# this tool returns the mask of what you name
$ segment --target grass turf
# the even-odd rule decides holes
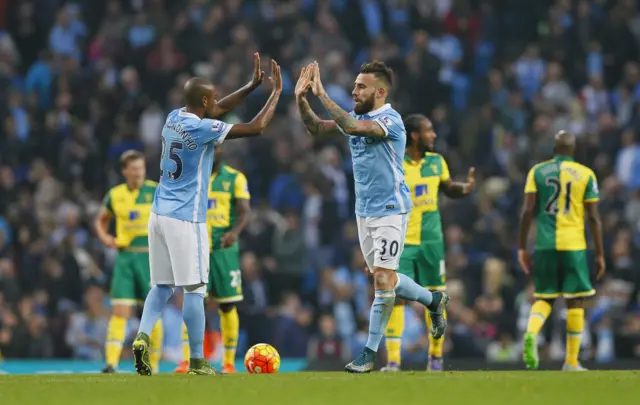
[[[486,404],[497,405],[554,405],[599,405],[610,402],[616,405],[637,404],[640,397],[640,372],[630,371],[571,373],[552,372],[479,372],[414,373],[353,375],[341,373],[286,373],[274,375],[251,375],[245,374],[212,377],[161,375],[150,377],[141,377],[134,375],[58,375],[0,376],[0,405],[65,405],[186,404],[199,402],[228,405],[293,405],[388,404],[411,405],[415,404],[472,405]]]

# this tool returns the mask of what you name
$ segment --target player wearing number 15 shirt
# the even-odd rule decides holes
[[[530,259],[526,249],[527,236],[532,220],[536,218],[537,228],[533,260],[533,278],[536,301],[532,307],[524,342],[523,359],[528,369],[538,368],[537,336],[550,312],[555,298],[564,296],[567,307],[567,344],[564,370],[572,371],[583,370],[578,361],[580,338],[584,325],[584,298],[594,295],[587,258],[587,242],[585,236],[585,215],[588,220],[596,252],[597,277],[602,277],[605,269],[601,227],[597,206],[599,199],[596,177],[591,169],[574,161],[575,137],[566,131],[561,131],[555,136],[554,157],[533,167],[528,173],[525,188],[525,200],[518,238],[518,259],[525,272],[529,273]]]
[[[148,227],[150,268],[153,287],[146,299],[138,333],[133,343],[134,364],[139,375],[150,375],[149,356],[149,333],[177,286],[184,290],[183,318],[187,328],[190,351],[189,374],[212,375],[216,373],[204,358],[203,348],[205,324],[204,301],[209,274],[209,241],[207,227],[208,188],[214,160],[214,148],[225,140],[260,135],[272,118],[282,90],[282,80],[279,65],[271,60],[271,94],[262,110],[248,123],[231,125],[212,118],[231,110],[249,93],[261,83],[264,74],[260,69],[259,54],[254,54],[254,78],[248,85],[218,102],[216,88],[205,80],[196,77],[188,80],[184,88],[185,107],[169,113],[162,131],[162,149],[160,179],[156,192]]]

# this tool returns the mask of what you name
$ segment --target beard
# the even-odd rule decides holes
[[[371,95],[370,97],[364,100],[357,102],[356,103],[354,107],[354,111],[357,115],[361,115],[366,114],[373,110],[373,108],[375,100],[375,95]]]

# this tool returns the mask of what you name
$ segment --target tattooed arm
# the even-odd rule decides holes
[[[308,101],[305,96],[297,97],[297,105],[303,122],[308,132],[313,136],[337,136],[342,134],[336,122],[328,120],[321,120],[312,110]]]
[[[320,93],[319,98],[332,119],[345,133],[353,136],[374,137],[385,137],[387,134],[378,122],[371,120],[358,120],[345,111],[332,100],[328,96],[326,93]]]

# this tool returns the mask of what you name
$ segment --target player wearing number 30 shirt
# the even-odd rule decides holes
[[[421,303],[428,308],[434,319],[432,333],[437,337],[441,336],[446,325],[443,314],[448,298],[445,293],[439,292],[432,293],[424,289],[404,274],[396,274],[403,249],[407,225],[407,213],[411,211],[410,190],[405,182],[403,163],[407,135],[400,114],[386,101],[392,84],[393,73],[383,62],[375,61],[363,65],[355,81],[352,95],[355,103],[353,112],[348,113],[338,106],[328,95],[321,82],[319,65],[314,63],[302,69],[295,91],[298,108],[304,124],[311,135],[317,136],[341,133],[348,137],[353,163],[356,200],[355,209],[361,248],[368,267],[373,274],[375,295],[370,314],[369,336],[364,349],[355,359],[345,367],[345,371],[353,373],[367,373],[373,370],[378,349],[392,311],[396,297]],[[311,109],[306,98],[309,90],[318,97],[332,119],[328,121],[320,120]]]

